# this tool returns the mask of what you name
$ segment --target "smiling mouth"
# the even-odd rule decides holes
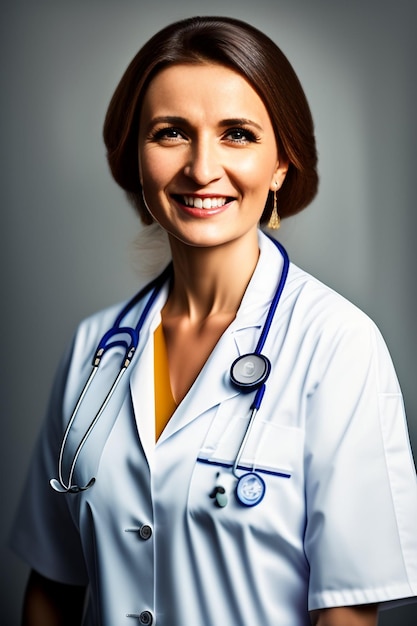
[[[175,195],[174,198],[179,202],[184,205],[188,207],[199,209],[205,209],[207,210],[224,206],[227,203],[234,199],[225,196],[211,197],[203,197],[183,195]]]

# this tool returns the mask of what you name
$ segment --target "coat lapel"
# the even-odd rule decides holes
[[[225,331],[188,393],[176,410],[158,440],[158,446],[205,412],[240,393],[230,383],[230,368],[232,363],[238,356],[254,351],[281,273],[280,255],[276,251],[275,246],[264,235],[260,234],[260,258],[234,321]],[[155,448],[154,364],[153,345],[153,333],[160,322],[160,311],[166,300],[167,291],[163,290],[156,302],[143,329],[135,366],[131,374],[130,386],[137,427],[148,461],[151,465]]]
[[[149,313],[141,331],[138,349],[132,364],[132,370],[130,374],[130,391],[137,430],[150,467],[152,464],[155,446],[155,414],[154,391],[154,362],[153,335],[155,330],[161,321],[160,311],[165,303],[168,293],[167,283],[162,289]]]

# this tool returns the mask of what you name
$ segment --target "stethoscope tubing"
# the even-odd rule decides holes
[[[172,280],[173,269],[171,262],[161,274],[145,286],[123,307],[112,326],[102,337],[95,351],[92,363],[92,369],[82,389],[65,430],[61,444],[58,462],[58,479],[51,479],[50,484],[57,491],[63,493],[75,493],[86,490],[96,481],[94,477],[83,487],[72,485],[72,481],[79,456],[92,431],[109,403],[120,381],[124,375],[132,360],[139,343],[141,329],[163,285],[167,279]],[[118,346],[124,347],[125,351],[121,368],[104,399],[98,411],[86,430],[77,447],[69,471],[67,485],[63,477],[63,462],[65,450],[70,431],[78,414],[80,407],[97,372],[104,354],[109,350]],[[287,278],[289,267],[289,259],[285,248],[276,240],[271,237],[272,241],[280,251],[283,259],[283,266],[278,286],[270,305],[262,331],[253,354],[259,356],[265,344]],[[266,377],[258,388],[251,406],[251,412],[246,429],[232,468],[233,475],[238,478],[238,465],[251,432],[254,421],[263,399],[266,387],[265,382],[270,370],[268,369]],[[123,320],[138,302],[145,297],[150,292],[150,296],[146,302],[138,321],[135,327],[122,326]],[[131,340],[120,339],[120,335],[127,335]],[[270,365],[267,357],[262,358]],[[119,335],[119,339],[111,340]]]
[[[271,237],[270,238],[280,251],[283,259],[283,266],[278,286],[273,298],[260,336],[254,352],[256,354],[260,354],[262,351],[271,327],[272,322],[287,279],[290,263],[288,255],[284,247],[276,240]]]
[[[251,406],[251,412],[249,420],[243,437],[236,456],[235,461],[232,468],[232,472],[235,477],[239,479],[239,475],[237,471],[239,463],[247,442],[248,441],[255,418],[258,411],[262,402],[266,387],[265,382],[257,391],[254,401]]]
[[[260,336],[254,352],[257,355],[261,354],[271,327],[281,295],[287,279],[290,264],[288,255],[284,247],[276,240],[271,238],[274,243],[281,253],[283,260],[283,266],[279,283],[273,298]],[[251,413],[245,433],[238,450],[232,469],[233,474],[238,478],[237,470],[238,466],[253,425],[257,413],[261,405],[266,388],[265,381],[257,390],[254,400],[251,406]]]
[[[92,364],[92,369],[77,401],[65,430],[61,444],[58,465],[58,480],[50,479],[51,486],[57,491],[65,493],[70,492],[74,493],[85,490],[95,482],[94,477],[83,487],[72,485],[72,481],[77,461],[82,450],[92,431],[109,403],[112,396],[131,362],[139,342],[140,331],[150,310],[154,303],[161,287],[172,273],[172,264],[170,264],[161,274],[148,284],[128,302],[117,317],[112,327],[102,337],[95,351]],[[107,351],[118,346],[126,347],[121,369],[112,384],[98,411],[85,432],[75,452],[69,471],[67,484],[63,477],[63,459],[66,445],[70,431],[89,388],[99,368],[102,358]],[[151,294],[145,305],[138,322],[135,328],[120,325],[125,317],[138,301],[150,292]],[[130,337],[129,344],[126,340],[108,341],[113,337],[123,334]]]

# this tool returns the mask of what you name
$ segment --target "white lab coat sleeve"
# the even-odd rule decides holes
[[[11,534],[10,543],[13,550],[34,569],[50,579],[69,584],[85,585],[88,581],[79,534],[68,507],[70,495],[66,495],[55,492],[49,484],[50,479],[57,476],[58,457],[63,434],[63,425],[62,406],[65,386],[72,350],[71,345],[60,364],[54,382],[47,412],[32,458]]]
[[[401,393],[389,353],[377,328],[365,315],[355,312],[342,321],[330,320],[314,356],[320,363],[321,372],[308,399],[305,460],[307,522],[305,536],[305,550],[310,566],[309,609],[383,602],[417,595],[417,490],[415,470],[409,442]]]

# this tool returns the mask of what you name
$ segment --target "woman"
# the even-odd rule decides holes
[[[161,30],[141,49],[128,68],[112,98],[105,122],[104,133],[112,175],[128,194],[145,224],[157,223],[167,233],[173,262],[158,280],[125,307],[115,306],[82,322],[60,369],[14,531],[14,547],[33,567],[26,594],[24,624],[80,624],[87,589],[84,624],[115,626],[121,624],[267,626],[311,624],[365,626],[377,623],[378,604],[417,595],[416,484],[398,384],[385,344],[372,322],[347,301],[289,262],[284,250],[259,230],[259,223],[277,227],[280,218],[297,213],[313,199],[317,188],[316,155],[311,115],[300,84],[286,58],[268,38],[247,24],[227,18],[190,18]],[[123,374],[113,387],[121,362]]]

